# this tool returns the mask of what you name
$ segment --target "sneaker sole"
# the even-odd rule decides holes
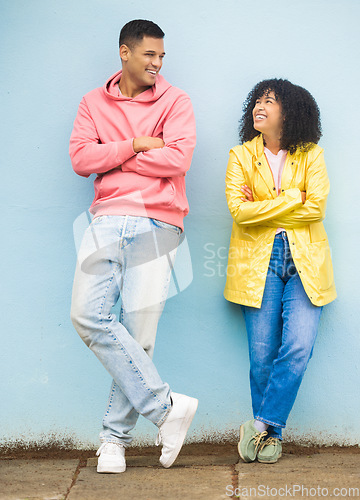
[[[125,472],[126,468],[126,464],[125,466],[118,466],[102,464],[98,464],[97,467],[97,473],[120,473]]]
[[[242,440],[244,435],[244,431],[243,426],[242,424],[240,427],[240,439],[238,445],[238,451],[241,458],[244,462],[249,463],[253,462],[255,460],[251,460],[250,458],[245,458],[242,453],[240,446]]]
[[[161,465],[165,468],[169,468],[173,464],[177,457],[181,449],[187,433],[197,409],[198,405],[198,400],[194,398],[191,398],[188,409],[180,430],[180,437],[176,447],[174,449],[172,454],[166,462],[163,462],[160,457],[160,461]]]
[[[269,460],[264,460],[257,458],[259,459],[257,459],[259,463],[269,464],[273,464],[277,462],[279,458],[280,459],[282,455],[282,453],[280,453],[277,459]]]

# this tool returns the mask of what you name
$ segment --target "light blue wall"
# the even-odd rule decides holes
[[[77,108],[83,94],[99,85],[120,68],[117,45],[119,28],[128,20],[141,17],[154,20],[164,29],[167,54],[162,72],[169,81],[190,93],[197,118],[198,142],[187,184],[191,211],[185,222],[195,279],[184,292],[168,301],[159,328],[155,360],[161,376],[177,391],[196,396],[201,401],[191,432],[192,439],[220,439],[233,434],[240,422],[251,417],[246,333],[239,308],[223,299],[224,275],[231,222],[224,195],[224,177],[229,149],[237,143],[237,126],[245,96],[257,81],[271,77],[285,77],[309,89],[317,99],[322,112],[325,151],[332,188],[325,222],[332,248],[339,299],[325,308],[315,352],[288,423],[287,435],[298,440],[309,439],[319,443],[358,443],[360,438],[359,416],[360,412],[358,259],[360,242],[359,227],[359,96],[359,33],[360,3],[356,0],[228,0],[220,1],[118,0],[2,0],[0,9],[1,63],[1,260],[0,442],[20,440],[36,441],[50,435],[61,440],[70,436],[82,446],[96,442],[111,379],[76,334],[69,319],[69,303],[76,255],[72,231],[73,221],[90,206],[93,194],[92,181],[74,175],[68,155],[68,142]],[[157,430],[141,419],[136,432],[139,442],[151,442]]]

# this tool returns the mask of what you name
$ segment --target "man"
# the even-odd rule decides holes
[[[97,471],[101,473],[117,473],[125,471],[125,448],[132,440],[130,433],[140,413],[160,428],[156,444],[163,443],[160,461],[164,467],[171,467],[179,452],[198,405],[197,399],[171,392],[170,387],[162,381],[152,361],[157,325],[166,300],[175,254],[183,228],[183,217],[189,212],[185,191],[185,175],[190,166],[195,142],[195,122],[190,99],[184,92],[172,86],[159,74],[164,56],[163,32],[154,22],[134,19],[122,28],[119,41],[122,70],[111,77],[104,86],[88,93],[81,101],[70,140],[70,155],[75,173],[85,177],[95,173],[95,197],[90,209],[94,219],[85,233],[79,252],[73,290],[71,317],[76,330],[113,378],[108,406],[103,421]],[[119,322],[111,310],[121,296],[121,309]]]

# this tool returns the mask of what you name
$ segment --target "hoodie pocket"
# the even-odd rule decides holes
[[[163,199],[162,204],[169,206],[173,204],[175,196],[175,187],[171,180],[168,178],[160,178],[160,190],[158,199],[162,201]]]
[[[179,211],[184,213],[186,216],[189,211],[188,201],[187,201],[185,185],[185,176],[180,176],[178,177],[168,178],[167,180],[172,188],[173,194],[171,203],[171,207]]]
[[[117,203],[136,205],[142,205],[149,208],[164,208],[173,206],[176,195],[176,189],[174,185],[168,178],[152,177],[143,176],[134,172],[123,172],[118,169],[105,174],[100,178],[96,179],[97,201],[102,202],[112,200]]]

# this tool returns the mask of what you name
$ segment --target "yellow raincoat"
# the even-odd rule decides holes
[[[224,295],[227,300],[244,305],[260,308],[276,229],[280,227],[286,230],[293,260],[307,294],[313,304],[317,306],[325,305],[336,298],[329,244],[322,221],[325,217],[326,201],[329,190],[329,183],[322,148],[316,145],[307,153],[298,150],[291,156],[288,152],[282,175],[280,195],[277,194],[272,173],[264,153],[263,138],[261,134],[252,140],[231,149],[226,176],[226,194],[229,210],[234,220],[230,243],[226,283]],[[243,193],[239,190],[245,183],[253,192],[254,202],[242,202]],[[306,203],[302,204],[301,191],[306,191]]]

